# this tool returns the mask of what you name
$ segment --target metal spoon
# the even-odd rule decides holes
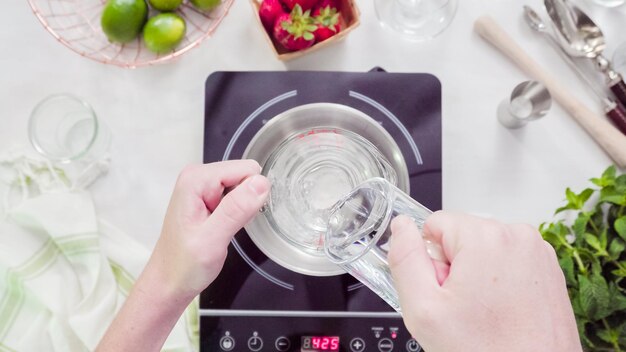
[[[613,69],[610,61],[601,54],[605,48],[605,40],[601,29],[579,8],[567,0],[544,0],[545,7],[556,28],[562,47],[572,56],[589,58],[593,60],[598,68],[604,73],[608,86],[622,104],[626,106],[626,85],[623,80],[621,75]]]
[[[564,1],[551,1],[545,0],[545,6],[547,11],[563,40],[565,49],[571,56],[594,58],[603,51],[606,45],[603,34],[599,28],[591,20],[588,16],[580,11],[575,11],[573,7],[568,6]]]
[[[530,28],[543,35],[562,58],[573,70],[576,74],[591,90],[602,102],[605,114],[612,120],[622,133],[626,134],[626,111],[622,106],[606,96],[602,90],[580,69],[558,42],[554,35],[549,30],[547,26],[538,13],[534,11],[531,7],[524,5],[524,17]]]

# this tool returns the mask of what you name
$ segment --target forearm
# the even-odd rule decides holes
[[[168,285],[164,285],[161,273],[150,261],[136,283],[123,306],[104,336],[96,350],[100,352],[113,351],[159,351],[179,318],[194,297],[181,297],[167,290]]]

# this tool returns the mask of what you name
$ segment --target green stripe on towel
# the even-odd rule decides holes
[[[7,346],[0,342],[0,352],[18,352]]]
[[[119,289],[125,297],[127,297],[134,284],[135,280],[122,266],[110,259],[109,260],[109,264],[111,268]]]
[[[59,255],[59,250],[55,245],[53,241],[47,240],[44,244],[37,252],[22,264],[12,269],[6,270],[5,285],[5,293],[0,303],[0,342],[6,336],[24,302],[25,295],[24,291],[23,280],[35,277],[39,275],[52,265]]]
[[[9,269],[6,273],[6,286],[5,295],[0,303],[0,341],[4,340],[4,338],[13,324],[20,309],[24,301],[24,290],[22,282],[14,270]]]
[[[59,254],[59,250],[52,240],[47,240],[44,244],[30,259],[14,269],[22,279],[26,279],[38,276],[42,272],[50,266],[56,259]]]
[[[62,252],[66,255],[73,255],[91,252],[99,252],[97,235],[92,234],[81,234],[69,236],[55,240],[48,240],[44,244],[37,252],[22,264],[6,271],[4,296],[0,300],[0,342],[6,336],[24,302],[25,295],[23,281],[38,276],[51,266]]]
[[[63,253],[67,255],[86,252],[92,250],[100,251],[98,248],[99,244],[98,237],[94,234],[88,236],[81,236],[81,238],[76,238],[62,241],[56,240],[57,245]]]

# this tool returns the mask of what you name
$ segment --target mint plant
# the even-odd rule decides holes
[[[587,351],[626,351],[626,271],[626,183],[626,174],[617,175],[616,168],[612,166],[605,170],[601,177],[591,179],[593,186],[577,193],[567,188],[565,193],[567,204],[557,209],[555,214],[566,212],[571,220],[558,220],[554,222],[541,224],[540,231],[544,239],[554,247],[566,280],[568,291],[576,318],[581,341]]]

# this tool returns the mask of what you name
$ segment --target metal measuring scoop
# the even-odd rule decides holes
[[[602,53],[606,46],[604,36],[600,28],[592,21],[590,17],[579,8],[567,0],[544,0],[544,4],[549,15],[557,31],[561,46],[569,55],[577,57],[584,57],[592,59],[605,76],[608,86],[622,104],[626,106],[626,86],[621,75],[613,69],[609,60],[602,55]]]
[[[572,59],[558,42],[538,13],[534,11],[531,7],[524,5],[524,18],[529,27],[543,35],[562,58],[573,70],[576,74],[592,91],[602,102],[605,114],[612,120],[622,133],[626,134],[626,110],[612,99],[606,96],[602,90],[586,74]]]

